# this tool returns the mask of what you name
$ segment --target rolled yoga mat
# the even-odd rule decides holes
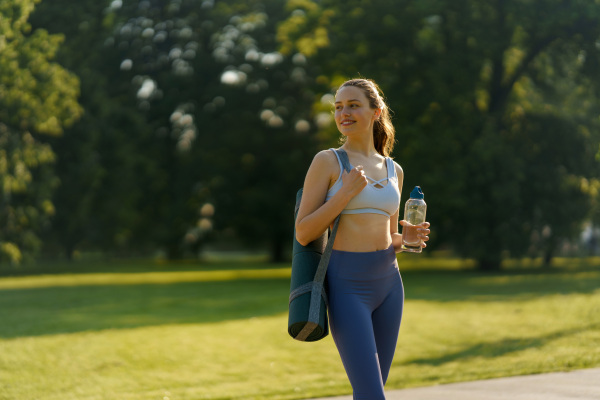
[[[294,229],[291,285],[289,307],[288,332],[295,339],[302,341],[314,341],[324,338],[329,332],[327,314],[327,299],[325,291],[325,281],[326,273],[341,214],[335,220],[329,236],[329,228],[316,240],[303,247],[296,239],[296,233]],[[342,149],[329,149],[334,151],[347,173],[352,169],[346,152]],[[301,189],[297,192],[294,219],[297,217],[303,190]]]
[[[309,322],[309,314],[311,299],[311,292],[308,291],[292,299],[289,304],[288,332],[293,338],[304,341],[315,341],[327,336],[329,332],[328,325],[325,300],[322,295],[319,310],[318,322],[315,327],[315,322]],[[302,246],[296,239],[296,233],[294,230],[294,236],[292,258],[291,294],[297,289],[308,286],[314,281],[319,262],[327,244],[328,230],[318,239],[310,243],[306,246]],[[295,213],[294,217],[296,218],[302,193],[302,188],[297,193]],[[299,337],[299,335],[308,323],[307,330],[313,329],[306,338]]]

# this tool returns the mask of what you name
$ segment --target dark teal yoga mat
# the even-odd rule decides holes
[[[328,229],[316,240],[303,247],[296,239],[296,233],[294,229],[292,264],[292,271],[289,304],[288,332],[295,339],[301,341],[314,341],[319,340],[327,336],[329,332],[327,313],[327,299],[325,291],[325,276],[340,218],[339,214],[335,220],[330,235]],[[337,150],[331,149],[336,152],[345,170],[349,172],[351,168],[346,152],[341,149]],[[301,189],[297,192],[294,219],[297,217],[303,190]]]
[[[308,291],[293,298],[290,295],[288,329],[289,335],[298,340],[305,341],[315,341],[326,337],[329,333],[325,299],[322,297],[320,301],[318,319],[316,318],[311,322],[309,318],[312,288],[306,287],[314,281],[315,277],[321,257],[326,247],[328,235],[328,230],[318,239],[310,243],[306,246],[302,246],[296,239],[295,230],[294,232],[292,263],[292,271],[290,293],[293,294],[295,290],[305,287]],[[297,194],[295,216],[296,218],[302,193],[302,188]],[[307,330],[313,329],[306,337],[306,332],[302,335],[298,336],[306,326]]]

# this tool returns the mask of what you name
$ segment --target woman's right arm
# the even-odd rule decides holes
[[[314,158],[305,179],[302,198],[295,225],[297,241],[302,245],[306,245],[320,237],[346,206],[350,200],[366,186],[367,182],[361,167],[355,167],[349,174],[344,170],[342,178],[343,183],[342,187],[329,201],[325,202],[326,197],[332,176],[339,176],[339,167],[335,155],[327,150],[319,152]]]

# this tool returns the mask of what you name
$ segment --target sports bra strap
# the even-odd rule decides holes
[[[387,168],[388,174],[388,182],[390,182],[390,180],[396,176],[395,166],[392,159],[390,157],[386,157]]]
[[[346,170],[346,172],[350,172],[352,168],[347,154],[343,149],[338,149],[330,148],[334,153],[338,159],[338,163],[339,162],[341,167],[340,172],[340,178],[342,174],[343,173],[342,168]]]

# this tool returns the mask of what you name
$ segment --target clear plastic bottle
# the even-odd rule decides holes
[[[426,221],[426,204],[424,200],[424,195],[420,187],[416,186],[412,191],[405,205],[404,216],[404,220],[408,222],[409,225],[403,226],[402,233],[402,243],[401,247],[403,251],[408,252],[421,253],[422,249],[421,245],[422,241],[418,236],[417,225],[421,224]]]

